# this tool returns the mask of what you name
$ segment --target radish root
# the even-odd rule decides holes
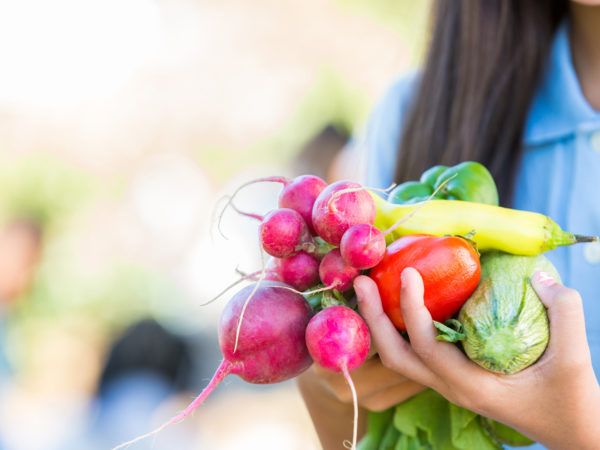
[[[264,218],[265,217],[260,215],[252,213],[245,212],[241,210],[231,201],[229,204],[234,211],[241,215],[255,219],[261,222],[262,222]]]
[[[265,265],[264,254],[261,249],[261,257],[262,269],[260,273],[259,277],[252,291],[246,300],[242,308],[240,315],[236,332],[235,342],[234,346],[233,353],[235,353],[237,349],[239,340],[239,336],[244,315],[246,309],[248,304],[254,295],[260,285],[264,279],[266,274],[266,269]]]
[[[352,450],[356,450],[357,436],[358,412],[358,408],[357,395],[355,387],[346,365],[342,366],[342,372],[350,388],[352,393],[354,410],[353,429],[353,435],[352,442],[344,441],[344,447]],[[350,446],[347,445],[350,444]]]
[[[232,370],[232,363],[226,360],[223,360],[212,379],[202,392],[179,414],[154,430],[117,446],[111,450],[115,450],[127,447],[141,440],[159,433],[168,427],[182,420],[190,414],[194,410],[211,394],[214,389]]]
[[[396,187],[396,183],[392,183],[388,188],[383,189],[366,187],[348,188],[340,190],[334,193],[329,200],[327,204],[328,209],[333,211],[337,211],[334,207],[333,202],[342,195],[347,193],[358,192],[366,190],[377,192],[387,193],[391,190]]]
[[[217,228],[219,232],[223,238],[228,239],[227,237],[222,230],[221,226],[223,217],[226,210],[231,201],[231,197],[232,196],[226,195],[221,198],[223,199],[228,199],[227,203],[224,205],[219,214],[217,224]]]
[[[216,218],[217,222],[217,228],[219,232],[223,238],[227,239],[227,238],[222,231],[220,226],[225,209],[222,209],[217,216],[218,206],[222,201],[228,199],[230,196],[226,194],[217,199],[214,206],[211,211],[211,215],[210,222],[211,225],[209,230],[210,234],[211,241],[214,242],[214,236],[213,225]]]
[[[306,292],[299,291],[289,286],[283,286],[275,285],[274,288],[279,288],[289,290],[296,293],[300,294],[304,296],[311,295],[317,293],[335,289],[337,287],[335,286],[328,286],[310,291],[304,291]]]
[[[224,206],[219,216],[218,228],[222,235],[226,238],[221,229],[221,223],[223,215],[226,210],[232,203],[236,195],[244,188],[250,185],[261,182],[277,182],[282,183],[285,187],[293,181],[283,176],[275,176],[269,177],[261,178],[249,181],[241,185],[230,195],[225,196],[226,199],[228,196],[228,202]]]
[[[258,271],[248,274],[241,273],[236,268],[236,272],[240,273],[242,277],[228,286],[210,300],[206,302],[199,305],[200,306],[205,306],[215,301],[229,290],[245,280],[251,280],[261,273],[261,271]]]

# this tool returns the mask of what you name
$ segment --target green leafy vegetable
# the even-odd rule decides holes
[[[457,342],[465,339],[464,328],[458,320],[454,319],[449,319],[443,324],[437,321],[433,321],[434,325],[438,332],[438,334],[435,339],[448,342]]]
[[[516,447],[523,446],[529,446],[536,442],[524,436],[517,431],[501,423],[485,417],[480,417],[483,427],[490,436],[493,439],[500,443]]]
[[[378,450],[382,441],[384,434],[390,426],[394,429],[392,420],[393,418],[393,408],[391,408],[382,412],[370,412],[368,417],[367,430],[365,435],[358,446],[358,450]]]
[[[455,405],[433,390],[427,390],[382,413],[370,413],[367,433],[358,446],[358,450],[476,450],[500,450],[504,443],[523,445],[534,443],[510,428]],[[494,424],[494,429],[500,429],[503,436],[510,438],[511,443],[506,439],[498,438],[497,433],[490,433],[490,424]]]

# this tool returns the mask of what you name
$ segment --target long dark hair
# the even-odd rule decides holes
[[[475,160],[487,166],[497,182],[502,204],[507,204],[511,196],[514,168],[520,154],[522,136],[528,112],[548,56],[554,33],[567,12],[568,0],[436,0],[433,11],[431,42],[418,89],[404,127],[403,136],[399,143],[399,151],[395,177],[397,182],[417,179],[424,170],[435,164],[453,165],[464,160]]]

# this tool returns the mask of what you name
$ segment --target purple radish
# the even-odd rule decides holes
[[[260,242],[265,252],[272,256],[279,258],[284,258],[293,255],[301,250],[314,252],[316,247],[306,223],[303,218],[297,211],[287,208],[279,208],[268,213],[263,219],[259,228]]]
[[[310,307],[302,295],[292,292],[285,283],[265,281],[256,288],[256,284],[245,287],[232,298],[221,314],[219,322],[219,344],[225,358],[223,365],[230,367],[230,373],[236,374],[246,381],[255,384],[266,384],[279,382],[295,377],[309,367],[312,362],[302,337],[305,328],[312,315]],[[257,289],[245,309],[243,324],[240,330],[238,348],[234,352],[236,332],[244,304],[254,289]]]
[[[311,233],[315,235],[315,231],[312,220],[312,212],[315,201],[321,192],[328,186],[326,182],[317,176],[311,175],[303,175],[297,177],[284,187],[279,196],[278,205],[281,208],[289,208],[298,212],[304,219]]]
[[[328,243],[339,246],[343,235],[350,227],[363,223],[374,224],[376,213],[374,201],[366,190],[357,183],[349,181],[339,181],[330,185],[321,192],[314,205],[312,213],[312,221],[318,235]]]
[[[336,289],[340,291],[344,291],[348,289],[352,286],[353,280],[361,273],[358,269],[346,263],[341,254],[340,249],[336,248],[327,253],[319,265],[319,275],[323,284],[332,289]]]
[[[302,295],[292,292],[285,283],[271,282],[263,282],[259,285],[255,284],[247,286],[234,295],[226,306],[221,315],[218,329],[219,343],[224,359],[210,382],[198,397],[182,412],[152,432],[115,447],[120,448],[144,438],[158,433],[167,427],[182,420],[201,404],[221,381],[228,375],[235,374],[251,384],[267,384],[280,382],[297,376],[309,367],[312,362],[305,341],[305,331],[312,315],[311,308]],[[244,325],[240,328],[238,344],[235,350],[236,334],[242,315]]]
[[[342,372],[352,391],[354,407],[354,417],[352,449],[356,449],[358,412],[356,392],[349,372],[360,366],[366,358],[370,347],[370,335],[367,325],[357,312],[345,306],[337,305],[325,308],[314,316],[310,321],[306,329],[306,342],[309,352],[315,363],[324,368],[336,372]]]
[[[267,273],[270,273],[271,278],[277,274],[280,280],[290,285],[299,291],[304,291],[314,286],[319,283],[319,261],[312,256],[304,252],[300,252],[292,256],[285,258],[273,258],[267,264]]]
[[[348,264],[357,269],[362,270],[371,268],[378,264],[384,257],[386,250],[386,245],[385,238],[380,230],[373,226],[368,224],[359,224],[348,229],[344,234],[340,243],[340,249],[342,257]]]

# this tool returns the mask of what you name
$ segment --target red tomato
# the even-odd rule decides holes
[[[370,271],[370,276],[377,284],[384,310],[396,327],[402,330],[406,330],[400,307],[401,272],[408,267],[414,267],[423,278],[424,288],[424,303],[430,312],[434,320],[443,322],[456,313],[478,285],[481,273],[479,255],[473,246],[465,239],[453,236],[441,237],[426,235],[409,235],[400,238],[388,246],[386,255],[382,261]]]

